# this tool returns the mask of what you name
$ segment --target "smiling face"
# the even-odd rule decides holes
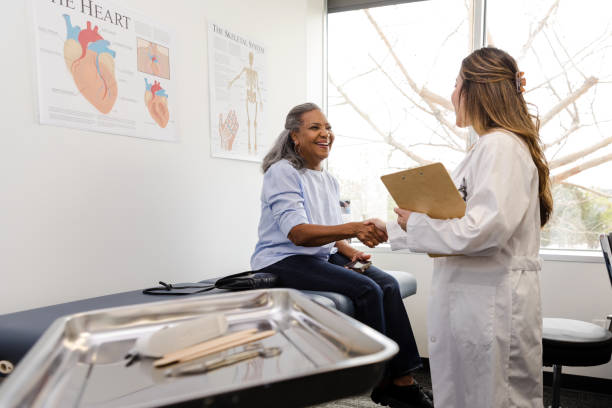
[[[331,126],[328,122],[324,114],[319,110],[313,110],[303,114],[301,118],[302,122],[298,132],[293,132],[291,135],[293,141],[296,146],[296,152],[305,160],[307,168],[315,170],[321,170],[321,162],[328,157],[332,145],[335,137],[331,131]]]
[[[457,77],[454,90],[452,94],[451,99],[455,111],[456,117],[456,125],[462,128],[467,126],[465,118],[464,107],[460,100],[460,93],[463,82],[460,73]]]

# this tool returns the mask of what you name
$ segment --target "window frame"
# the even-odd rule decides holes
[[[342,12],[377,7],[423,1],[429,1],[427,0],[326,0],[326,6],[327,14],[338,12]]]
[[[356,0],[352,2],[356,5],[340,9],[339,8],[329,11],[328,6],[329,0],[324,0],[324,9],[325,13],[323,27],[323,65],[323,76],[324,80],[323,89],[323,112],[328,116],[328,49],[328,14],[336,12],[340,12],[363,9],[368,7],[360,7],[356,4],[367,4],[376,7],[401,4],[428,0],[366,0],[362,1]],[[588,263],[605,263],[600,250],[560,249],[541,248],[539,252],[543,260],[550,261]],[[487,8],[488,0],[473,0],[474,18],[472,51],[486,46]],[[374,253],[390,253],[391,251],[389,244],[382,244],[375,248],[369,248],[359,242],[352,245]],[[326,159],[324,166],[328,170],[328,162]],[[471,128],[472,137],[476,136],[474,131]],[[404,254],[412,254],[406,250]],[[347,3],[351,3],[351,0],[347,0]]]
[[[601,251],[593,250],[563,249],[554,249],[540,248],[539,255],[544,261],[566,262],[581,263],[592,263],[605,264]],[[392,253],[411,256],[424,256],[427,254],[419,253],[413,253],[408,250],[392,251],[390,245],[386,243],[381,244],[374,248],[370,248],[359,242],[352,242],[350,245],[366,253]]]

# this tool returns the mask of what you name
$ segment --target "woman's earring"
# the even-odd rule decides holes
[[[298,143],[294,143],[294,150],[296,154],[300,154],[300,147]]]

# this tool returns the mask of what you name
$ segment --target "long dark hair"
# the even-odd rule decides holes
[[[553,202],[548,164],[542,148],[539,133],[540,122],[537,115],[533,115],[529,112],[519,84],[517,86],[518,67],[516,61],[507,53],[499,49],[491,47],[486,47],[475,51],[462,61],[460,75],[463,80],[459,95],[460,107],[463,111],[470,124],[479,135],[485,134],[495,128],[501,128],[513,133],[523,140],[527,146],[538,172],[539,180],[539,194],[541,226],[545,225],[550,218],[553,208]]]

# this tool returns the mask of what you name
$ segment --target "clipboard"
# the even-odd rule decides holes
[[[399,208],[426,214],[430,217],[436,219],[443,219],[460,218],[465,215],[466,205],[450,176],[441,162],[415,168],[381,176],[382,181]],[[448,256],[454,255],[447,255],[427,254],[431,257]]]

